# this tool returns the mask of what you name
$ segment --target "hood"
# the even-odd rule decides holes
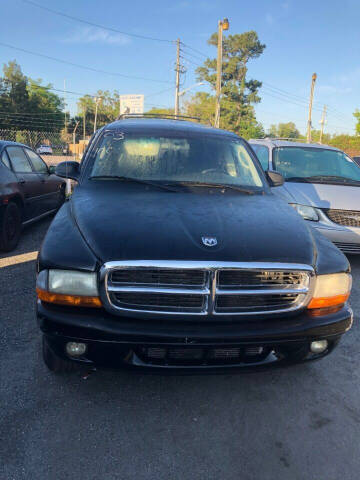
[[[72,212],[78,227],[89,246],[99,259],[103,262],[114,260],[143,260],[148,259],[165,260],[250,261],[273,261],[297,263],[314,264],[314,241],[311,230],[296,212],[283,201],[272,194],[256,195],[247,195],[228,190],[221,194],[221,189],[203,189],[197,188],[191,191],[173,193],[139,185],[113,181],[96,181],[76,188],[71,200]],[[202,244],[202,236],[217,237],[217,246],[207,247]]]
[[[354,186],[337,185],[329,184],[301,183],[290,182],[285,182],[284,187],[289,195],[289,202],[299,203],[299,204],[321,208],[327,208],[349,210],[359,210],[360,200],[360,187]]]

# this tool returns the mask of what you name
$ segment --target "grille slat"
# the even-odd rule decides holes
[[[360,254],[360,244],[339,242],[334,242],[337,247],[345,253],[352,254]]]
[[[301,284],[304,274],[279,271],[254,271],[224,270],[219,272],[218,286],[222,287],[233,286],[239,286],[243,287],[252,286],[261,287],[274,286],[297,285]]]
[[[116,302],[126,307],[134,306],[144,308],[156,307],[163,308],[194,308],[199,309],[203,308],[204,301],[205,297],[202,295],[193,295],[189,294],[185,295],[175,294],[166,294],[148,293],[139,295],[136,293],[125,293],[114,293],[113,296]]]
[[[345,210],[335,209],[324,209],[324,211],[331,221],[338,224],[345,226],[360,227],[360,211]]]
[[[116,284],[133,285],[141,285],[164,286],[176,285],[189,286],[201,286],[205,284],[205,271],[190,269],[168,270],[170,269],[119,269],[112,272],[111,279],[112,283]]]
[[[251,309],[258,309],[263,310],[287,308],[297,300],[298,296],[293,294],[283,295],[265,295],[249,296],[236,294],[238,295],[218,295],[216,302],[216,311],[220,312],[225,311],[235,310],[237,311]]]
[[[241,363],[254,363],[264,360],[270,353],[273,348],[255,345],[253,346],[238,346],[192,347],[188,346],[170,347],[142,347],[136,352],[144,361],[160,365],[221,365]]]

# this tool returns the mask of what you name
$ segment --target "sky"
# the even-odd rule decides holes
[[[255,29],[266,48],[262,55],[249,63],[248,77],[263,81],[263,86],[260,91],[261,103],[255,107],[258,120],[268,129],[271,124],[294,121],[302,133],[306,128],[311,77],[313,72],[317,72],[314,101],[313,128],[320,128],[321,110],[325,104],[329,107],[325,131],[331,133],[354,133],[355,122],[352,114],[356,108],[360,108],[360,26],[360,0],[302,0],[254,0],[250,1],[230,0],[108,0],[104,2],[92,0],[34,0],[37,4],[86,21],[102,25],[110,30],[97,27],[46,11],[25,0],[0,0],[2,19],[0,34],[0,64],[16,59],[25,74],[52,84],[54,88],[67,90],[66,100],[72,114],[76,113],[76,102],[81,94],[94,94],[98,90],[117,90],[124,94],[145,94],[145,107],[173,107],[174,93],[176,47],[174,42],[178,37],[185,44],[182,53],[186,73],[183,77],[182,90],[197,83],[195,70],[207,56],[214,58],[217,50],[206,41],[217,28],[218,20],[227,17],[230,22],[229,33],[234,34]],[[197,90],[209,91],[209,87],[205,85],[196,87],[180,98],[182,102]],[[28,53],[32,52],[68,62],[72,65]]]

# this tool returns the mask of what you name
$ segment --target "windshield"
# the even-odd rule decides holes
[[[231,185],[251,187],[263,187],[262,179],[253,161],[244,144],[241,140],[228,138],[217,138],[206,136],[198,136],[180,137],[119,135],[111,132],[104,134],[96,151],[95,157],[90,177],[129,177],[142,180],[162,182],[182,182]]]
[[[265,171],[268,170],[269,156],[269,151],[268,147],[262,145],[256,144],[251,144],[251,146],[260,162],[262,167]]]
[[[280,147],[275,149],[274,148],[273,159],[274,168],[285,177],[285,180],[298,179],[306,179],[311,180],[311,177],[316,177],[319,181],[323,176],[323,180],[334,181],[343,179],[347,180],[360,181],[360,168],[343,152],[332,150],[318,148],[304,147]]]

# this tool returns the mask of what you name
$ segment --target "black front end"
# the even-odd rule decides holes
[[[352,327],[352,310],[346,305],[337,312],[321,316],[314,316],[305,310],[295,315],[283,316],[276,318],[251,319],[234,322],[201,322],[177,321],[172,318],[152,321],[123,317],[115,317],[102,309],[81,309],[74,307],[64,307],[47,304],[38,301],[37,311],[40,327],[51,350],[60,358],[78,363],[80,367],[91,369],[92,367],[113,369],[124,368],[143,373],[222,373],[232,370],[247,371],[287,365],[320,358],[330,353],[344,333]],[[86,353],[79,357],[69,356],[66,351],[67,342],[80,342],[86,344]],[[328,347],[321,353],[313,353],[310,348],[311,341],[328,340]]]

